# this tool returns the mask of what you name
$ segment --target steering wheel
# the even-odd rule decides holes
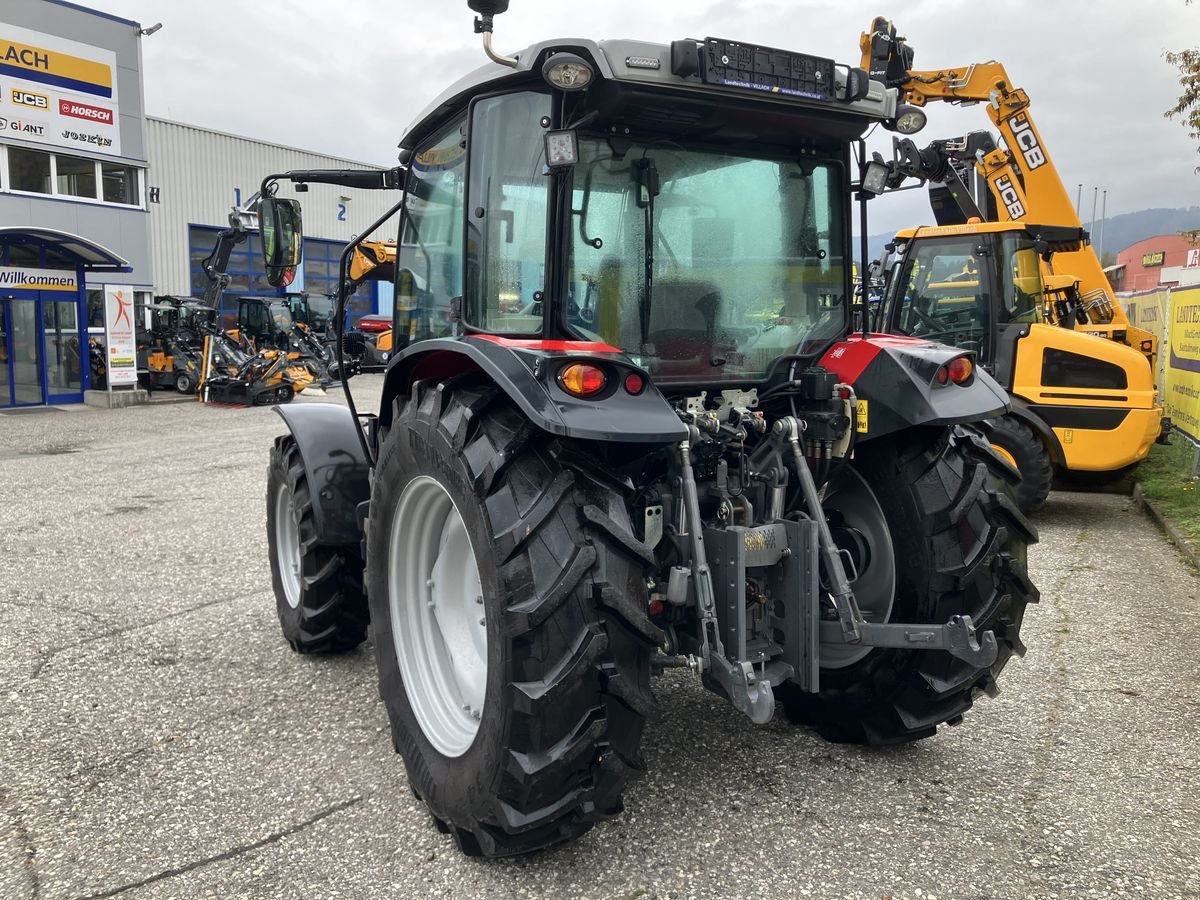
[[[916,318],[921,324],[932,331],[945,331],[945,323],[920,310],[915,302],[909,305],[905,311]]]

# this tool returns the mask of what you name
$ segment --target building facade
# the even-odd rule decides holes
[[[375,168],[369,164],[300,150],[257,140],[151,117],[147,119],[147,141],[150,166],[147,192],[150,215],[155,295],[202,296],[207,281],[200,263],[212,250],[233,209],[250,201],[265,176],[300,169]],[[303,203],[304,261],[288,290],[329,294],[335,290],[340,253],[347,242],[362,233],[397,201],[396,194],[317,185],[297,195],[290,181],[279,184],[278,196],[295,196]],[[279,295],[281,291],[267,284],[256,236],[236,248],[229,265],[227,295]],[[351,317],[378,311],[391,312],[391,285],[363,285],[351,302]],[[394,239],[396,224],[391,222],[382,236]]]
[[[1155,289],[1159,287],[1176,287],[1200,284],[1200,235],[1194,238],[1184,234],[1176,233],[1151,237],[1137,242],[1119,253],[1112,280],[1117,291],[1135,292]]]
[[[80,401],[89,385],[87,358],[88,290],[101,290],[103,284],[119,284],[127,294],[149,296],[154,278],[144,187],[147,167],[139,24],[58,0],[5,0],[0,16],[0,338],[0,407]]]
[[[210,254],[233,209],[250,201],[265,176],[298,169],[371,168],[376,166],[145,116],[140,24],[62,0],[5,0],[0,6],[0,407],[79,402],[90,387],[89,343],[103,336],[106,308],[111,315],[115,291],[121,291],[121,303],[147,304],[157,295],[202,296],[207,282],[201,262]],[[336,287],[340,254],[346,242],[362,233],[398,199],[394,194],[315,185],[301,196],[304,216],[304,262],[288,290],[330,294]],[[227,296],[283,294],[266,282],[256,233],[251,235],[230,257]],[[350,302],[351,320],[365,313],[392,311],[391,286],[374,283],[362,286]],[[295,196],[292,183],[280,183],[279,196]],[[376,237],[395,237],[394,221]]]

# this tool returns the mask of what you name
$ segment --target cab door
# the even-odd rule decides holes
[[[911,241],[899,267],[890,280],[886,315],[887,331],[931,340],[974,352],[985,367],[991,367],[995,356],[996,292],[994,267],[995,247],[991,235],[957,235],[946,237],[915,238]]]

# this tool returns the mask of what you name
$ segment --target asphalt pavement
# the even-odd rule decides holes
[[[282,423],[269,409],[227,409],[182,403],[111,411],[86,409],[0,415],[0,898],[748,897],[979,898],[1006,897],[1200,897],[1200,580],[1126,496],[1055,493],[1037,521],[1043,540],[1031,553],[1031,572],[1043,595],[1024,621],[1027,656],[1008,665],[996,700],[982,699],[961,724],[918,744],[879,750],[832,745],[781,718],[757,728],[679,670],[655,683],[661,711],[645,737],[648,774],[626,793],[626,813],[572,844],[536,856],[497,863],[466,859],[429,822],[392,750],[370,646],[333,660],[297,657],[280,638],[271,591],[264,530],[266,454]],[[379,395],[378,375],[355,381],[365,406]]]

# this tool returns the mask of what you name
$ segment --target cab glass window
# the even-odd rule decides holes
[[[1000,267],[1003,279],[1000,315],[1001,321],[1035,323],[1043,321],[1044,301],[1040,268],[1040,260],[1031,240],[1024,234],[1003,234],[1001,244],[1001,259],[1008,260],[1008,264]]]
[[[466,158],[465,119],[458,119],[415,150],[409,166],[404,221],[397,256],[394,319],[396,325],[395,346],[398,350],[410,341],[452,335],[456,320],[456,309],[462,295],[463,250],[462,245]]]
[[[844,175],[837,163],[745,157],[717,147],[685,149],[670,142],[610,141],[604,136],[582,134],[572,202],[569,323],[584,335],[622,348],[660,381],[737,380],[762,377],[781,355],[811,352],[840,333],[845,324],[847,267],[842,210]]]
[[[467,282],[464,313],[468,324],[491,332],[541,333],[545,274],[548,178],[545,173],[542,118],[550,115],[550,96],[539,93],[521,93],[481,100],[474,104],[471,125],[471,167],[469,191]]]
[[[895,301],[898,306],[897,329],[900,333],[948,344],[983,354],[988,345],[987,337],[991,319],[991,300],[985,255],[990,251],[979,244],[979,237],[966,236],[950,238],[925,238],[917,240],[894,281]]]

